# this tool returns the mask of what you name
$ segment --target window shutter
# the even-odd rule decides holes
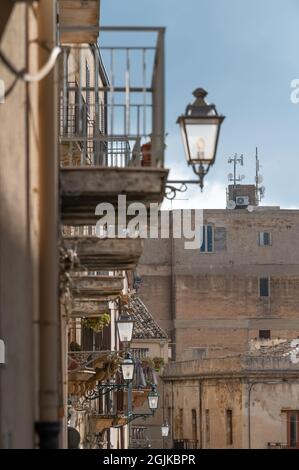
[[[93,335],[94,333],[92,329],[87,327],[84,324],[81,330],[81,338],[82,350],[87,351],[92,351],[93,349]]]
[[[263,246],[264,244],[264,232],[259,232],[258,235],[258,242],[260,246]]]
[[[227,249],[226,240],[226,228],[224,227],[216,227],[215,229],[214,242],[215,248],[215,252],[223,251]]]
[[[210,225],[208,225],[207,228],[207,250],[208,252],[212,252],[213,250],[213,227]]]
[[[201,228],[202,234],[202,244],[200,248],[201,253],[206,251],[206,226],[202,226]]]

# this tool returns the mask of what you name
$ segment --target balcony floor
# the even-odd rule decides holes
[[[140,202],[144,204],[148,207],[150,203],[162,203],[165,193],[168,170],[155,168],[132,168],[92,167],[64,167],[60,169],[61,214],[62,223],[66,225],[83,225],[94,224],[99,217],[95,215],[95,210],[97,205],[104,202],[113,204],[117,211],[118,195],[126,195],[127,199],[127,205],[132,202]]]
[[[124,239],[112,238],[100,239],[96,237],[89,237],[66,237],[63,239],[64,245],[66,249],[76,249],[80,262],[80,270],[86,269],[90,271],[113,270],[124,270],[135,269],[137,265],[142,252],[143,243],[141,239],[125,238]]]

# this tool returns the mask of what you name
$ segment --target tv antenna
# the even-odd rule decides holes
[[[233,182],[234,186],[236,186],[237,182],[240,182],[245,179],[245,175],[237,175],[237,166],[239,163],[242,167],[244,164],[244,157],[242,153],[239,157],[236,153],[234,156],[229,158],[228,161],[229,164],[233,163],[234,166],[233,173],[229,173],[228,177],[228,181],[231,182]]]
[[[263,181],[263,177],[260,173],[260,169],[261,167],[260,162],[258,156],[258,149],[256,146],[256,153],[255,157],[256,161],[256,174],[255,178],[256,188],[256,198],[257,206],[262,199],[265,195],[265,186],[261,185],[261,184]]]

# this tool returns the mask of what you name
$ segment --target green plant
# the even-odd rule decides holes
[[[110,315],[106,313],[104,313],[99,317],[85,318],[82,320],[82,324],[88,328],[92,329],[93,331],[98,333],[102,331],[104,327],[108,326],[110,323]]]
[[[154,368],[154,363],[152,358],[148,357],[143,357],[141,360],[141,366],[145,368]]]
[[[155,370],[159,372],[164,365],[165,365],[165,362],[163,358],[161,357],[154,357],[153,360]]]

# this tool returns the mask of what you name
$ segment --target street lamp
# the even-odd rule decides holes
[[[157,410],[158,407],[159,395],[156,389],[156,385],[154,384],[152,384],[152,388],[148,395],[148,403],[150,410],[155,411],[153,410]]]
[[[128,382],[132,382],[134,374],[134,369],[135,365],[131,355],[129,352],[126,355],[126,356],[121,365],[121,368],[124,381],[128,383]]]
[[[117,321],[116,321],[119,338],[121,342],[131,342],[132,338],[134,322],[130,316],[127,312],[122,312]]]
[[[169,433],[169,424],[166,422],[164,422],[161,427],[162,438],[163,437],[168,437]]]
[[[184,181],[169,181],[169,183],[177,184],[179,183],[183,186],[178,191],[186,191],[186,184],[199,184],[201,189],[203,189],[203,181],[205,176],[215,161],[221,125],[225,118],[223,115],[219,115],[214,104],[208,104],[205,100],[207,93],[203,88],[197,88],[193,93],[195,100],[193,104],[189,104],[186,108],[185,114],[178,117],[177,122],[180,126],[182,138],[188,165],[192,166],[194,173],[198,176],[198,180]]]

